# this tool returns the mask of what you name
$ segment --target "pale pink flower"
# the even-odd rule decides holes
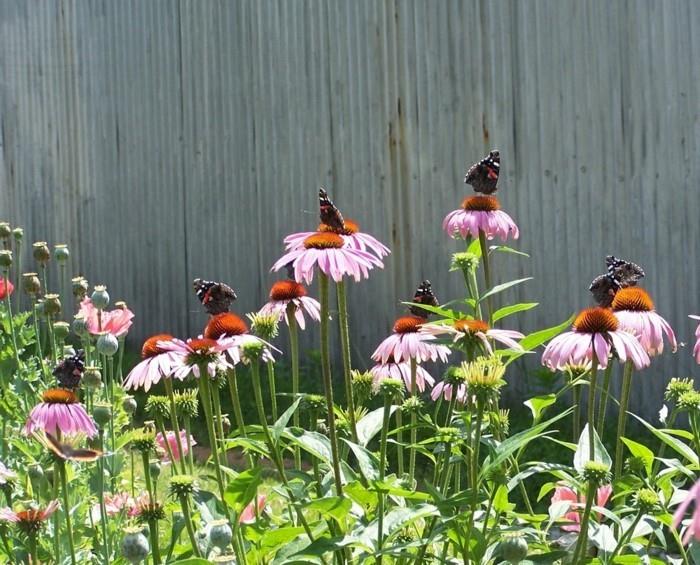
[[[31,410],[24,428],[24,434],[29,435],[36,431],[42,431],[57,436],[83,434],[90,438],[97,436],[97,428],[74,392],[64,389],[48,389],[43,394],[42,402],[38,404]]]
[[[420,327],[426,320],[420,317],[409,315],[397,319],[394,325],[392,334],[384,340],[380,344],[371,356],[373,360],[379,363],[386,363],[392,358],[398,363],[414,359],[418,362],[441,360],[445,362],[451,350],[446,346],[434,343],[437,338],[432,335],[418,332]]]
[[[412,394],[411,385],[411,367],[409,362],[395,363],[393,358],[389,358],[386,363],[380,363],[371,367],[370,372],[373,376],[373,381],[376,387],[382,380],[388,379],[403,380],[408,391]],[[420,365],[416,365],[416,384],[418,391],[424,392],[426,383],[432,387],[434,384],[434,378]]]
[[[452,400],[453,395],[455,392],[455,385],[449,383],[443,380],[437,383],[433,388],[431,392],[431,397],[433,401],[437,401],[441,397],[448,402]],[[467,399],[467,389],[465,384],[459,384],[456,389],[456,402],[463,405]]]
[[[306,295],[306,290],[304,286],[292,280],[282,280],[274,283],[269,293],[270,301],[260,308],[260,313],[277,315],[279,320],[284,319],[287,324],[289,324],[288,315],[290,305],[292,305],[295,319],[298,325],[302,330],[305,329],[305,312],[313,321],[320,321],[320,305],[318,301]]]
[[[522,351],[522,347],[514,339],[521,339],[525,336],[521,333],[513,330],[507,330],[490,328],[487,323],[481,320],[473,319],[462,319],[447,323],[433,323],[423,324],[420,328],[420,333],[436,336],[448,335],[453,336],[453,343],[466,339],[476,338],[480,341],[487,353],[491,354],[493,351],[489,340],[492,339],[501,343],[514,350]]]
[[[331,232],[340,235],[343,239],[345,246],[374,254],[377,258],[381,259],[390,253],[390,249],[372,236],[366,233],[360,231],[358,224],[354,221],[349,219],[344,220],[345,229],[341,230],[336,230],[329,226],[322,223],[319,225],[318,232]],[[299,232],[288,236],[284,238],[285,247],[288,251],[304,247],[304,242],[308,237],[313,235],[317,232]]]
[[[256,497],[256,501],[251,501],[244,509],[241,513],[239,517],[239,524],[246,524],[253,523],[256,518],[256,510],[255,503],[257,503],[257,515],[260,515],[263,511],[265,507],[266,501],[266,495],[259,495]]]
[[[294,272],[294,277],[297,282],[305,282],[309,285],[313,280],[316,265],[325,274],[336,282],[340,282],[344,276],[352,276],[355,281],[369,277],[369,271],[375,267],[383,268],[383,262],[374,255],[366,251],[345,246],[345,242],[341,236],[332,232],[317,232],[305,238],[303,246],[292,249],[280,258],[273,266],[271,270],[276,272],[290,264]]]
[[[226,345],[214,339],[204,338],[188,339],[186,342],[176,338],[169,341],[161,341],[156,344],[162,350],[176,353],[175,361],[172,372],[172,376],[180,380],[184,380],[192,373],[196,379],[200,377],[200,364],[206,365],[207,374],[213,379],[218,372],[227,370],[232,367],[223,354],[226,349]]]
[[[696,342],[693,350],[693,354],[697,363],[700,364],[700,323],[695,330],[695,334]],[[696,315],[689,315],[689,318],[696,320],[700,320],[700,316]]]
[[[0,461],[0,486],[3,486],[9,483],[13,483],[17,480],[18,476],[15,472],[9,469]]]
[[[204,330],[204,335],[206,339],[216,340],[221,352],[231,366],[237,365],[243,358],[242,353],[245,346],[251,343],[262,343],[264,347],[262,357],[263,362],[274,361],[273,351],[281,353],[277,348],[258,337],[248,333],[248,327],[244,320],[232,312],[225,312],[211,317]]]
[[[686,497],[676,510],[673,516],[673,527],[678,529],[682,522],[686,511],[691,502],[695,502],[695,509],[683,536],[683,544],[687,545],[692,539],[696,542],[700,541],[700,480],[694,484],[694,485],[688,492]]]
[[[634,334],[650,357],[663,353],[664,345],[664,334],[668,340],[674,353],[677,348],[676,338],[673,330],[666,320],[655,311],[653,302],[648,294],[644,289],[635,286],[620,289],[614,296],[612,306],[613,311],[620,324],[620,329]]]
[[[59,500],[53,500],[43,509],[35,508],[31,508],[19,511],[15,511],[8,507],[0,508],[0,521],[15,523],[19,525],[21,529],[36,532],[38,526],[49,518],[59,507]]]
[[[542,363],[551,369],[564,369],[569,365],[583,365],[592,361],[594,353],[598,364],[602,369],[607,367],[609,357],[613,351],[621,361],[631,360],[637,369],[644,368],[651,363],[648,355],[636,337],[632,334],[619,329],[619,322],[613,313],[609,309],[597,307],[586,309],[580,312],[573,325],[573,331],[565,332],[554,338],[548,343],[542,356]]]
[[[561,485],[556,487],[550,502],[550,506],[555,503],[565,501],[570,503],[569,506],[570,510],[563,516],[572,524],[560,526],[563,530],[571,532],[579,532],[581,516],[586,503],[586,499],[584,495],[579,495],[572,489],[566,486]],[[612,485],[605,485],[598,488],[596,492],[596,506],[600,507],[604,507],[612,494]]]
[[[167,441],[173,454],[174,460],[179,462],[180,458],[176,435],[172,430],[166,431]],[[162,454],[162,461],[166,463],[170,462],[166,441],[163,437],[162,433],[158,432],[155,438],[156,443]],[[187,442],[187,434],[186,430],[180,430],[179,434],[183,453],[183,457],[189,454],[189,445],[197,445],[194,437],[190,435],[190,443]]]
[[[173,339],[173,336],[166,334],[158,334],[149,338],[144,342],[141,353],[143,360],[136,365],[129,373],[124,383],[125,390],[131,390],[141,388],[147,393],[153,385],[157,383],[163,378],[170,378],[173,369],[177,366],[179,358],[177,353],[161,348],[158,344],[162,342],[166,342]]]
[[[449,213],[443,221],[443,230],[451,237],[459,236],[465,239],[470,236],[478,239],[480,231],[484,233],[487,239],[498,237],[503,241],[507,240],[510,235],[516,240],[519,236],[519,229],[511,217],[500,209],[500,204],[496,196],[477,195],[468,197],[462,202],[462,207]]]
[[[102,311],[101,316],[101,331],[100,328],[100,318],[98,309],[94,307],[90,298],[86,296],[81,302],[79,311],[77,317],[84,319],[89,333],[96,335],[103,333],[110,333],[116,337],[120,337],[126,334],[131,326],[134,315],[132,311],[125,307],[116,309],[109,311]]]

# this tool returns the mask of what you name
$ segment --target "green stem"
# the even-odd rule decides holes
[[[356,427],[354,399],[352,391],[351,357],[346,290],[345,282],[342,280],[336,284],[337,292],[337,298],[339,313],[339,321],[343,369],[347,409],[349,416],[349,422],[352,439],[354,443],[358,443],[358,439]]]
[[[175,474],[176,471],[175,466],[175,460],[173,451],[169,441],[168,440],[167,435],[162,419],[161,415],[156,415],[155,418],[156,426],[162,437],[164,442],[167,454],[172,464],[171,467],[171,474]]]
[[[573,406],[573,420],[572,424],[573,432],[573,443],[577,444],[579,440],[580,432],[581,428],[580,424],[581,414],[580,408],[581,396],[580,386],[575,386],[572,388]]]
[[[151,541],[152,556],[154,565],[160,565],[161,559],[159,544],[159,538],[158,523],[156,519],[152,519],[148,522]]]
[[[290,302],[287,308],[287,318],[289,334],[291,355],[292,381],[292,390],[293,400],[297,400],[299,393],[299,356],[298,329],[295,315],[296,311],[296,306]],[[299,446],[295,445],[294,452],[295,468],[301,471],[301,450]],[[297,409],[293,415],[293,424],[295,428],[300,428],[299,412]]]
[[[30,533],[28,536],[29,553],[32,565],[39,564],[36,539],[36,534]],[[4,544],[8,553],[8,558],[11,558],[12,554],[7,546],[6,536],[3,532],[3,538]]]
[[[404,459],[403,436],[403,431],[402,412],[399,408],[395,413],[397,430],[397,438],[396,436],[397,443],[396,447],[397,463],[397,468],[398,474],[401,478],[404,474]]]
[[[196,557],[202,557],[195,534],[188,502],[187,496],[183,495],[179,497],[184,520],[193,551]]]
[[[622,474],[623,452],[623,446],[622,437],[624,437],[627,417],[627,411],[629,403],[633,370],[633,365],[631,361],[627,361],[624,366],[619,410],[617,428],[614,479],[618,479]]]
[[[411,426],[410,435],[411,447],[409,453],[409,476],[410,484],[413,485],[415,474],[416,454],[417,432],[417,409],[411,410],[410,421]],[[416,398],[417,395],[417,363],[415,358],[411,358],[410,362],[411,380],[411,395]],[[400,405],[398,410],[401,410]]]
[[[177,411],[171,378],[164,378],[166,393],[168,397],[170,406],[170,421],[176,440],[176,446],[180,464],[183,474],[187,473],[185,458],[180,433],[179,424],[177,418]],[[175,467],[175,461],[173,458],[173,467]]]
[[[69,495],[67,487],[67,482],[65,464],[61,459],[57,464],[61,482],[65,515],[65,519],[71,559],[71,563],[74,565],[77,563],[74,544],[71,520],[70,514]]]
[[[194,472],[194,460],[193,447],[191,441],[191,422],[189,416],[185,415],[183,418],[186,432],[186,437],[187,449],[188,453],[187,457],[189,465],[189,472],[192,473]]]
[[[199,366],[200,377],[198,379],[200,398],[205,414],[206,423],[212,454],[212,459],[214,463],[216,480],[219,488],[219,493],[227,516],[229,512],[227,504],[224,497],[225,489],[219,461],[218,449],[216,435],[214,427],[212,409],[209,377],[206,363]]]
[[[484,274],[486,290],[488,292],[492,287],[491,270],[490,266],[489,251],[486,236],[483,230],[479,230],[479,239],[482,255],[484,270]],[[492,326],[492,316],[493,310],[490,296],[486,298],[487,313],[489,326]]]
[[[337,496],[342,497],[343,493],[335,419],[331,371],[330,358],[328,317],[329,311],[329,283],[328,278],[324,273],[319,270],[319,288],[321,311],[320,331],[321,337],[321,357],[322,373],[326,399],[329,436],[332,454],[334,476]]]
[[[609,557],[609,562],[614,564],[614,558],[623,550],[625,545],[633,534],[634,530],[641,519],[644,513],[640,510],[635,517],[631,525],[625,533],[621,536],[619,541],[612,553]]]
[[[386,458],[387,448],[387,438],[391,413],[392,398],[390,394],[386,394],[384,400],[383,423],[380,439],[379,481],[383,481],[385,476],[385,471],[387,462]],[[381,489],[378,494],[378,507],[377,511],[378,527],[377,548],[381,552],[383,541],[383,531],[385,494]],[[382,555],[377,556],[377,564],[381,565],[382,561]]]
[[[244,420],[237,385],[237,376],[235,368],[231,368],[226,371],[226,376],[230,395],[239,436],[245,438],[246,436]],[[249,467],[254,468],[254,460],[252,454],[248,454],[248,459]]]
[[[590,518],[593,501],[596,491],[596,485],[594,481],[589,481],[587,490],[586,503],[580,526],[580,531],[572,562],[574,564],[582,563],[588,546],[588,525]],[[595,367],[594,370],[592,374],[595,373]]]
[[[471,450],[472,456],[470,470],[471,490],[472,488],[470,507],[470,515],[467,528],[465,546],[470,547],[471,536],[474,528],[474,523],[478,500],[478,488],[479,484],[478,477],[478,468],[482,426],[484,407],[483,400],[477,397],[477,411],[475,424],[474,443]]]
[[[613,366],[613,362],[608,362],[607,366],[604,373],[602,389],[601,393],[599,410],[597,428],[600,432],[601,436],[604,434],[604,430],[606,411],[609,398],[609,389]]]
[[[597,372],[598,367],[595,353],[593,356],[590,380],[587,411],[588,421],[589,456],[590,461],[595,461],[595,431],[594,427],[595,417],[596,388]]]
[[[6,291],[4,299],[7,311],[9,324],[14,357],[17,368],[17,370],[21,370],[21,364],[17,344],[15,327],[11,304],[10,293]],[[9,269],[5,269],[4,276],[5,287],[7,287],[9,280]]]
[[[109,563],[110,547],[107,526],[107,518],[105,501],[104,496],[104,475],[105,471],[104,462],[104,458],[100,458],[98,462],[99,481],[98,482],[99,494],[100,516],[103,539],[103,547],[105,563]],[[100,444],[100,448],[104,450],[104,433],[101,429],[99,434]],[[132,467],[132,486],[133,484],[133,466]],[[132,453],[131,451],[133,465],[133,451]],[[132,489],[132,498],[133,496],[133,487]]]
[[[220,397],[219,393],[218,384],[215,380],[211,382],[210,392],[215,416],[216,426],[216,430],[218,438],[221,442],[221,450],[219,454],[219,458],[221,466],[226,466],[227,462],[226,457],[226,448],[224,444],[225,436],[223,426],[223,417],[221,409]]]
[[[270,395],[273,422],[276,422],[278,418],[278,411],[276,393],[275,375],[274,362],[270,360],[266,363],[268,382],[268,384]]]
[[[142,459],[142,463],[144,471],[144,477],[147,491],[149,495],[149,504],[153,505],[156,501],[156,494],[154,491],[150,471],[149,453],[146,450],[141,452]]]
[[[652,480],[655,485],[661,461],[664,456],[666,447],[666,443],[662,443],[659,449],[659,453],[655,456],[651,476]],[[678,412],[678,408],[677,406],[672,409],[670,416],[665,424],[666,428],[673,429]]]

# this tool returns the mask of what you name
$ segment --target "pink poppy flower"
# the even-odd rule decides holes
[[[412,394],[411,385],[411,368],[409,362],[396,363],[393,358],[389,358],[386,363],[380,363],[371,367],[370,372],[373,376],[373,381],[376,387],[382,380],[388,379],[403,380],[408,391]],[[426,383],[432,387],[434,384],[434,378],[421,365],[417,365],[416,370],[416,384],[417,388],[420,392],[424,392]]]
[[[664,334],[671,345],[673,353],[677,350],[677,343],[673,330],[666,320],[656,313],[653,302],[647,292],[641,288],[634,286],[620,289],[613,298],[612,308],[620,324],[620,329],[634,334],[638,339],[649,356],[654,356],[663,352],[664,344]]]
[[[355,281],[369,277],[369,271],[375,267],[383,268],[383,262],[374,255],[362,250],[345,246],[345,242],[341,236],[332,232],[317,232],[304,239],[303,246],[290,250],[273,265],[272,270],[277,272],[291,263],[296,281],[311,284],[316,266],[326,275],[330,277],[336,282],[341,281],[344,276],[352,276]]]
[[[344,229],[340,230],[335,229],[323,223],[318,226],[318,232],[326,232],[336,233],[342,237],[346,246],[355,249],[372,253],[378,258],[381,259],[390,253],[390,249],[372,236],[366,233],[360,231],[359,226],[355,221],[348,219],[344,219]],[[317,232],[299,232],[288,236],[284,238],[285,247],[288,251],[304,247],[304,241],[310,236]]]
[[[172,377],[183,380],[193,373],[195,378],[200,378],[200,364],[205,364],[208,375],[213,379],[219,371],[224,371],[232,367],[223,354],[226,349],[225,344],[213,339],[201,338],[189,339],[186,342],[176,338],[169,341],[161,341],[157,343],[158,348],[176,354],[172,372]]]
[[[24,428],[24,434],[29,435],[36,431],[42,431],[57,436],[61,434],[66,435],[83,434],[90,438],[97,436],[97,428],[74,392],[64,389],[48,389],[43,394],[43,401],[35,406],[31,411]]]
[[[500,209],[500,203],[495,196],[477,195],[468,197],[463,202],[461,208],[450,212],[443,221],[443,230],[451,237],[461,236],[464,240],[469,236],[477,238],[480,231],[484,233],[487,239],[492,239],[497,236],[504,242],[511,236],[516,240],[519,236],[519,229],[511,217]]]
[[[686,511],[691,502],[695,502],[695,509],[682,538],[683,544],[687,545],[692,539],[696,542],[700,541],[700,481],[698,481],[688,492],[686,497],[676,510],[673,516],[673,527],[678,529],[682,522]]]
[[[696,342],[693,350],[693,354],[697,363],[700,364],[700,323],[695,331]],[[700,316],[696,315],[689,315],[689,318],[697,320],[700,320]]]
[[[170,462],[166,441],[163,437],[162,433],[159,432],[155,438],[156,443],[162,454],[162,462],[166,463]],[[180,459],[176,436],[174,432],[170,430],[166,431],[167,440],[176,462],[180,460]],[[188,455],[189,449],[186,430],[179,430],[180,442],[182,446],[183,456]],[[190,435],[190,441],[189,445],[197,445],[194,437]]]
[[[58,509],[59,505],[58,500],[53,500],[43,509],[35,508],[31,508],[19,511],[15,511],[8,507],[0,508],[0,521],[15,523],[24,531],[36,533],[44,522]]]
[[[156,334],[145,341],[142,347],[141,357],[144,359],[136,365],[129,373],[124,383],[125,390],[131,390],[141,388],[147,393],[153,385],[157,383],[163,378],[169,378],[173,370],[178,364],[178,354],[159,347],[159,343],[166,342],[173,339],[173,336],[166,334]]]
[[[0,300],[4,300],[8,296],[12,294],[14,290],[14,286],[10,280],[4,277],[0,277]]]
[[[234,367],[241,361],[243,348],[250,343],[263,343],[264,347],[262,357],[263,362],[274,361],[272,351],[281,352],[269,343],[249,333],[247,325],[240,317],[230,312],[226,312],[212,316],[204,330],[204,338],[216,341],[229,364]]]
[[[437,401],[441,397],[448,402],[452,400],[453,394],[455,394],[455,385],[448,383],[443,380],[434,386],[431,392],[431,397],[433,401]],[[456,389],[456,402],[463,405],[467,399],[467,389],[465,384],[460,384]]]
[[[266,501],[266,495],[258,495],[255,501],[251,501],[244,509],[241,513],[239,517],[239,524],[247,524],[255,522],[256,516],[256,508],[254,504],[257,502],[257,515],[260,515],[263,511],[265,507]]]
[[[493,351],[489,340],[492,339],[506,345],[508,348],[521,351],[522,347],[514,339],[521,339],[525,336],[519,332],[511,330],[506,330],[491,328],[485,321],[474,319],[463,319],[448,323],[435,323],[423,324],[420,328],[419,332],[435,336],[451,335],[455,343],[461,340],[477,338],[490,355]]]
[[[651,363],[648,355],[636,337],[630,333],[619,329],[619,322],[611,310],[600,307],[595,307],[582,310],[577,317],[573,325],[573,331],[566,332],[554,338],[548,343],[542,356],[542,363],[552,369],[563,369],[569,365],[583,365],[592,361],[594,352],[598,363],[601,368],[606,368],[610,356],[613,351],[623,363],[629,358],[637,369],[644,368]]]
[[[566,486],[561,485],[556,487],[551,500],[550,506],[558,502],[567,501],[571,510],[567,512],[564,517],[572,524],[560,526],[563,530],[571,532],[580,532],[580,524],[581,516],[586,503],[585,495],[579,495],[572,489]],[[605,485],[598,488],[596,494],[596,506],[600,507],[604,507],[612,494],[612,485]]]
[[[287,324],[289,324],[288,317],[289,305],[293,305],[294,317],[298,325],[302,330],[305,329],[305,312],[313,321],[320,321],[320,305],[318,301],[308,296],[304,286],[292,280],[282,280],[274,283],[269,293],[270,301],[260,308],[260,313],[277,315],[279,320],[284,319]]]
[[[433,343],[436,339],[433,335],[419,332],[420,326],[426,322],[426,318],[410,315],[397,319],[394,325],[392,334],[381,342],[371,357],[374,361],[385,364],[392,358],[398,363],[414,359],[418,362],[441,360],[445,362],[451,350],[446,346]]]
[[[101,326],[102,330],[100,332],[100,321],[98,309],[94,307],[90,298],[86,296],[81,302],[79,311],[77,317],[84,319],[89,333],[96,335],[106,332],[118,337],[125,336],[133,322],[134,315],[132,311],[125,307],[116,309],[109,311],[102,311],[101,316]]]

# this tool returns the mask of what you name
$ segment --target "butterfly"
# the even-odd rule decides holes
[[[432,286],[429,280],[424,280],[418,287],[414,295],[413,302],[416,303],[436,307],[440,305],[432,289]],[[418,305],[413,305],[409,307],[410,312],[416,316],[425,317],[431,313]]]
[[[193,287],[196,293],[197,297],[201,302],[209,315],[214,315],[227,312],[231,303],[237,298],[235,291],[230,287],[224,283],[209,281],[197,278],[193,282]]]
[[[88,448],[76,448],[69,444],[62,443],[50,433],[40,434],[35,433],[34,436],[41,444],[52,452],[57,457],[65,461],[88,462],[95,462],[103,453],[102,451]]]
[[[636,285],[639,280],[645,276],[644,270],[637,264],[616,258],[615,256],[609,255],[606,259],[607,272],[595,278],[590,285],[589,289],[600,306],[607,307],[611,305],[616,292],[622,288]]]
[[[291,261],[285,265],[285,269],[287,274],[287,278],[291,280],[295,280],[295,274],[294,261]]]
[[[496,192],[500,168],[500,155],[498,150],[491,150],[489,155],[470,167],[465,176],[464,182],[471,185],[475,191],[488,195]]]
[[[345,223],[342,214],[329,198],[325,189],[321,187],[319,190],[319,197],[320,219],[322,223],[332,228],[332,229],[340,231],[345,229]]]
[[[74,389],[78,387],[84,371],[85,365],[85,352],[81,349],[74,355],[65,357],[57,364],[52,373],[63,388]]]

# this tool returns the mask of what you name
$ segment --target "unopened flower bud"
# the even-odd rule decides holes
[[[69,259],[70,255],[69,249],[66,244],[58,244],[54,246],[54,259],[59,263],[65,263]]]
[[[125,412],[129,415],[133,415],[137,408],[137,402],[133,396],[127,395],[122,400],[122,407]]]
[[[665,396],[666,400],[672,401],[677,403],[681,395],[694,390],[694,384],[692,379],[688,378],[672,378],[666,387]]]
[[[118,340],[115,336],[110,333],[104,333],[99,336],[96,344],[96,348],[99,353],[108,357],[112,357],[115,353],[116,354],[119,348],[119,344]]]
[[[93,409],[93,417],[96,423],[103,429],[110,421],[112,417],[112,409],[111,404],[104,402],[95,402]]]
[[[251,329],[253,334],[267,341],[270,341],[278,335],[279,317],[275,314],[269,314],[257,312],[247,314],[247,316],[251,321]]]
[[[190,475],[173,475],[170,480],[170,492],[173,497],[185,497],[194,493],[197,489],[197,485],[195,479]]]
[[[0,239],[6,239],[10,237],[12,233],[11,225],[7,222],[0,222]]]
[[[12,234],[15,241],[17,242],[21,242],[23,238],[24,234],[24,232],[22,228],[17,227],[12,230]]]
[[[300,409],[303,411],[312,411],[320,414],[324,414],[327,406],[325,397],[321,395],[310,394],[306,394],[302,397],[302,401],[300,403]]]
[[[162,420],[168,419],[170,415],[170,407],[168,398],[160,395],[150,395],[147,399],[145,407],[146,413],[157,421],[159,418]]]
[[[44,297],[44,309],[43,311],[45,315],[51,317],[58,316],[61,312],[62,306],[60,300],[59,294],[46,294]]]
[[[455,427],[440,427],[436,429],[437,435],[441,437],[442,441],[452,443],[460,438],[460,430]]]
[[[384,396],[395,397],[403,394],[404,384],[402,380],[398,379],[387,378],[380,381],[377,386],[378,393]]]
[[[417,396],[409,396],[403,403],[401,407],[401,411],[406,414],[416,413],[420,413],[423,406],[423,401]]]
[[[479,256],[469,252],[459,252],[452,255],[450,271],[456,271],[460,270],[475,271],[479,264]]]
[[[4,249],[0,251],[0,267],[7,269],[12,266],[13,260],[12,251]]]
[[[95,286],[90,298],[93,306],[99,310],[103,310],[106,309],[110,302],[110,298],[105,285],[100,285]]]
[[[87,322],[85,318],[78,316],[73,319],[71,325],[72,331],[78,336],[82,337],[86,337],[89,333]]]
[[[644,488],[638,491],[635,498],[637,507],[644,513],[650,513],[659,510],[659,497],[652,489]]]
[[[374,391],[373,381],[374,381],[372,373],[354,370],[351,371],[352,379],[352,390],[359,404],[363,404],[370,399]]]
[[[528,545],[526,540],[522,534],[518,533],[504,533],[500,542],[501,555],[505,561],[514,564],[520,563],[522,561],[527,557],[528,551]]]
[[[83,374],[82,381],[87,388],[94,391],[102,387],[102,382],[101,373],[98,367],[94,366],[87,366]]]
[[[44,265],[50,260],[51,254],[48,246],[46,242],[35,242],[33,245],[33,256],[36,261],[43,265]]]
[[[245,361],[249,363],[252,362],[257,362],[261,358],[264,351],[264,344],[260,341],[251,341],[244,344],[242,348],[242,355]]]
[[[70,330],[70,326],[67,322],[59,321],[60,322],[55,322],[53,326],[56,339],[60,341],[64,341],[68,337]]]
[[[136,564],[140,563],[146,559],[150,552],[149,540],[145,537],[140,528],[136,527],[128,527],[124,529],[125,534],[121,544],[121,553],[125,560],[132,564]]]
[[[212,546],[217,548],[222,551],[225,551],[231,542],[233,535],[232,529],[227,520],[217,520],[210,523],[209,528],[209,541]]]
[[[598,486],[609,482],[610,478],[610,469],[608,465],[598,461],[589,461],[584,464],[581,475],[583,480],[587,482],[591,482]]]
[[[24,292],[30,296],[34,296],[40,293],[41,289],[41,285],[40,280],[37,273],[24,273],[22,276],[22,284]]]
[[[199,406],[198,402],[197,391],[193,389],[189,389],[181,392],[177,392],[175,396],[175,402],[177,411],[187,418],[192,419],[197,418]]]
[[[155,479],[156,479],[160,476],[161,472],[161,466],[159,461],[154,460],[150,462],[149,467],[150,475]]]
[[[82,300],[86,296],[89,286],[87,280],[81,276],[73,277],[71,283],[72,285],[72,293],[77,299]]]
[[[221,424],[222,430],[224,433],[224,435],[227,435],[231,428],[231,423],[228,414],[222,414],[221,417]],[[215,419],[218,425],[218,417],[215,418]]]

